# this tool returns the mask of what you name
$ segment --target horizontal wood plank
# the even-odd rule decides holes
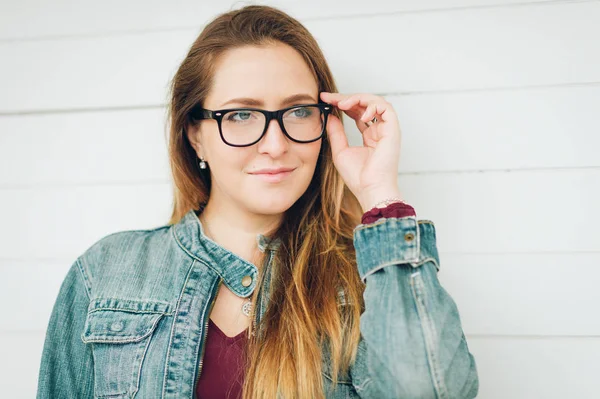
[[[22,0],[17,3],[6,2],[0,3],[0,40],[20,40],[81,35],[117,34],[121,32],[194,28],[202,26],[219,13],[249,4],[266,4],[277,7],[302,20],[313,19],[323,19],[370,15],[384,12],[389,13],[439,12],[465,8],[517,6],[534,3],[542,4],[556,2],[549,0],[397,0],[393,2],[386,0],[372,0],[367,3],[361,0],[345,0],[343,8],[336,2],[324,2],[316,0],[306,0],[299,2],[292,0],[264,1],[231,1],[216,2],[205,0],[181,0],[176,3],[170,3],[159,0],[129,0],[125,2],[114,0],[99,2],[89,0],[48,2],[41,0]]]
[[[0,241],[4,240],[1,251],[2,257],[12,259],[42,259],[63,258],[74,259],[100,238],[117,231],[126,230],[151,228],[166,224],[170,216],[172,192],[170,183],[154,185],[129,184],[108,186],[84,186],[60,188],[9,190],[0,190],[0,195],[3,199],[3,205],[0,209],[0,218],[5,217],[3,224],[4,228],[0,229]]]
[[[535,398],[554,399],[576,398],[580,399],[595,399],[600,388],[600,381],[594,366],[600,353],[600,337],[578,338],[542,338],[538,337],[526,338],[478,337],[467,337],[469,347],[476,359],[480,380],[480,390],[477,398],[488,399],[531,399]]]
[[[342,19],[309,20],[306,25],[319,41],[330,64],[341,91],[397,94],[430,91],[476,90],[492,88],[574,84],[600,82],[600,46],[596,46],[593,37],[600,37],[600,2],[568,2],[541,7],[535,4],[521,7],[464,9],[442,13],[393,14]],[[0,95],[0,114],[54,110],[138,106],[155,106],[165,103],[168,83],[198,33],[196,29],[146,32],[104,37],[77,37],[59,40],[0,43],[0,86],[5,94]],[[577,21],[577,25],[565,24],[565,20]],[[341,41],[335,32],[345,32]],[[361,54],[386,55],[375,58]]]

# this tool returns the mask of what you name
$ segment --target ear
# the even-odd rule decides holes
[[[201,130],[199,124],[188,124],[186,130],[186,134],[189,142],[194,149],[196,153],[198,158],[204,154],[201,142]]]

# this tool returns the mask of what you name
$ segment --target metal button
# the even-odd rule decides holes
[[[124,326],[124,323],[121,321],[115,321],[117,322],[113,322],[110,326],[110,330],[113,331],[119,331],[123,330]]]
[[[244,287],[247,287],[251,285],[252,281],[252,277],[250,276],[245,276],[242,278],[242,282],[241,282]]]
[[[404,237],[405,240],[410,242],[411,241],[414,239],[414,234],[410,233],[406,233]]]

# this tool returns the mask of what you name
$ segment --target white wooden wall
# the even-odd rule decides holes
[[[300,19],[314,33],[330,61],[341,92],[371,92],[386,96],[396,107],[404,135],[398,182],[421,219],[432,219],[436,225],[442,266],[439,278],[459,306],[467,338],[480,372],[480,399],[597,398],[599,394],[600,322],[600,61],[600,1],[501,0],[391,0],[301,1],[281,0],[273,3]],[[171,205],[164,122],[167,83],[204,23],[236,2],[131,0],[78,1],[1,0],[0,8],[0,303],[4,306],[0,323],[0,383],[3,398],[34,398],[45,330],[59,286],[73,260],[101,236],[120,230],[165,225]],[[349,128],[353,143],[359,143],[357,131]]]

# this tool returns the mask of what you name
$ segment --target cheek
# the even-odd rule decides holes
[[[314,167],[318,159],[321,148],[321,141],[308,144],[304,144],[298,148],[298,152],[303,162],[303,163],[312,165]]]
[[[321,149],[321,145],[317,142],[317,143],[305,144],[302,148],[298,149],[297,156],[301,159],[302,163],[302,172],[299,183],[301,182],[300,187],[307,188],[313,178]]]
[[[212,142],[210,150],[211,158],[211,170],[214,180],[216,180],[218,185],[222,187],[227,187],[239,185],[239,181],[244,177],[244,169],[250,162],[252,158],[252,151],[244,151],[240,148],[229,147],[222,142]],[[215,137],[220,141],[220,137]]]

